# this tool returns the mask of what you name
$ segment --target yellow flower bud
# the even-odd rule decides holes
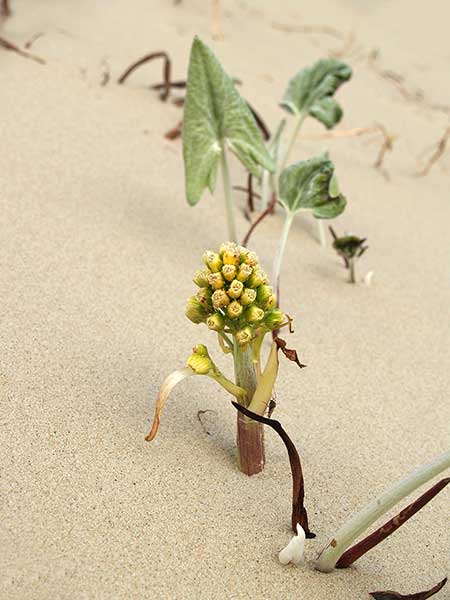
[[[210,251],[206,251],[203,256],[204,262],[209,269],[213,272],[219,272],[222,267],[222,261],[220,257],[217,253]]]
[[[248,326],[240,330],[235,334],[235,338],[237,342],[240,347],[244,347],[245,346],[252,341],[253,336],[253,332],[251,327]]]
[[[193,279],[194,283],[198,286],[202,288],[202,287],[206,287],[209,285],[208,281],[207,277],[208,279],[209,270],[205,269],[201,269],[196,272]]]
[[[206,321],[207,314],[203,306],[196,296],[193,296],[188,299],[185,311],[186,316],[193,322],[197,324],[201,323]]]
[[[225,283],[221,273],[219,272],[213,272],[215,273],[210,273],[208,276],[208,281],[210,286],[215,290],[217,290],[223,287]]]
[[[276,297],[273,293],[269,298],[264,308],[266,309],[264,310],[270,310],[276,307],[277,301],[276,302]]]
[[[208,356],[201,355],[194,352],[188,359],[187,365],[198,374],[206,375],[212,368],[212,362]]]
[[[263,310],[255,305],[251,305],[246,311],[245,316],[246,320],[250,323],[256,323],[264,318],[264,310]]]
[[[234,300],[228,305],[227,310],[227,314],[230,318],[235,319],[241,316],[243,309],[242,305],[236,300]]]
[[[256,288],[263,284],[267,281],[267,277],[266,274],[260,269],[258,268],[253,270],[253,272],[246,282],[247,287]]]
[[[208,317],[206,323],[209,329],[215,331],[221,331],[224,327],[224,318],[221,314],[217,313],[214,313]]]
[[[193,352],[199,355],[204,356],[208,356],[209,358],[209,354],[206,346],[202,344],[198,344],[193,348]]]
[[[248,305],[254,302],[256,298],[257,294],[256,290],[249,288],[244,288],[244,290],[240,297],[240,303],[244,305]]]
[[[229,246],[225,250],[222,257],[224,264],[228,264],[233,265],[237,267],[239,265],[240,261],[240,252],[237,246],[233,247]]]
[[[233,280],[229,287],[228,292],[227,292],[230,297],[236,299],[241,295],[244,288],[243,283],[235,279],[236,280]]]
[[[230,299],[225,290],[221,289],[215,291],[212,295],[212,303],[215,310],[218,310],[224,308],[229,305],[230,301]]]
[[[222,268],[222,275],[227,281],[231,281],[235,278],[236,272],[236,266],[229,264],[225,264]]]
[[[225,252],[230,249],[232,250],[237,248],[237,244],[235,242],[231,242],[230,241],[222,243],[219,249],[219,254],[222,258]]]
[[[248,265],[252,267],[255,267],[258,263],[258,257],[256,253],[252,251],[247,250],[246,252],[243,252],[243,262]]]
[[[253,269],[248,265],[244,263],[240,265],[238,272],[236,276],[237,279],[242,282],[245,282],[252,273]]]

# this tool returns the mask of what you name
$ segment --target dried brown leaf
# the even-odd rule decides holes
[[[294,362],[301,368],[308,366],[301,363],[298,357],[298,352],[294,349],[290,349],[286,347],[286,341],[279,337],[275,335],[274,340],[276,342],[277,346],[289,360]]]
[[[437,593],[443,588],[447,581],[447,578],[445,578],[435,586],[429,590],[422,592],[412,594],[408,594],[404,595],[393,591],[386,591],[370,592],[369,594],[376,600],[425,600],[429,598]]]

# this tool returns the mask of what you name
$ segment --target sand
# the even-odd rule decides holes
[[[229,72],[243,80],[242,92],[274,127],[281,114],[277,105],[288,79],[300,68],[338,48],[355,70],[354,79],[338,93],[346,114],[338,130],[382,124],[399,137],[384,165],[390,179],[372,168],[379,147],[376,138],[298,141],[295,154],[298,160],[329,148],[350,206],[334,227],[368,237],[370,248],[358,266],[359,275],[374,270],[373,286],[350,286],[339,260],[330,248],[320,249],[308,219],[294,225],[282,274],[283,308],[295,317],[296,331],[288,340],[308,366],[306,370],[282,361],[276,413],[301,451],[306,482],[306,501],[316,539],[307,543],[308,562],[342,521],[394,480],[447,449],[449,434],[449,243],[448,153],[424,179],[415,177],[418,156],[439,139],[448,123],[448,114],[428,104],[450,105],[448,25],[449,11],[447,2],[267,1],[229,0],[223,20],[224,41],[212,42],[207,1],[185,0],[177,7],[167,0],[57,2],[12,0],[14,15],[3,25],[2,35],[21,45],[38,32],[46,33],[30,49],[48,61],[44,66],[0,49],[0,148],[1,448],[1,597],[7,599],[227,599],[358,600],[377,588],[411,592],[432,587],[448,570],[447,492],[443,493],[398,532],[348,570],[324,575],[310,567],[281,567],[276,555],[289,539],[291,481],[284,447],[272,431],[267,431],[267,467],[263,474],[248,479],[235,469],[235,413],[224,394],[208,379],[182,383],[168,404],[157,440],[145,444],[158,388],[169,371],[183,366],[193,343],[206,342],[225,371],[230,369],[205,327],[192,325],[184,316],[184,301],[192,291],[191,274],[199,267],[203,249],[216,247],[226,236],[222,193],[192,209],[185,202],[180,141],[166,141],[162,135],[181,118],[180,108],[161,102],[146,86],[160,77],[157,64],[143,68],[122,88],[113,83],[128,64],[145,53],[166,48],[173,58],[175,78],[184,77],[192,35],[197,33],[214,47]],[[424,89],[426,102],[410,101],[333,36],[286,33],[273,28],[273,22],[290,25],[327,25],[354,36],[364,50],[380,49],[379,68],[403,73],[407,87]],[[269,270],[281,225],[280,213],[258,229],[251,244]],[[214,409],[212,437],[205,434],[196,415]],[[105,59],[112,73],[109,85],[100,86]],[[323,128],[310,121],[304,135],[323,133]],[[234,182],[244,182],[242,169],[233,161]],[[242,235],[247,227],[240,211],[237,224]]]

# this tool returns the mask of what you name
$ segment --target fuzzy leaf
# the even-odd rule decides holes
[[[374,592],[370,592],[370,595],[376,600],[425,600],[437,593],[443,588],[447,581],[447,578],[445,578],[435,586],[429,590],[412,594],[408,594],[404,595],[397,592],[392,591]]]
[[[346,198],[341,194],[337,193],[337,184],[334,175],[334,164],[324,155],[296,163],[283,171],[279,180],[279,199],[288,211],[294,214],[301,210],[312,210],[315,217],[328,219],[333,218],[342,213],[346,205]]]
[[[340,106],[332,97],[339,87],[351,77],[352,71],[350,67],[344,63],[335,59],[324,59],[317,62],[311,67],[301,70],[289,83],[281,104],[285,109],[294,114],[310,115],[320,121],[329,129],[339,122],[343,114]]]
[[[215,188],[218,166],[223,146],[228,147],[239,159],[251,174],[260,177],[260,166],[274,172],[275,166],[265,146],[260,132],[251,111],[236,89],[233,81],[225,72],[216,57],[208,47],[196,37],[191,49],[184,114],[183,137],[183,152],[185,168],[186,193],[188,202],[193,206],[199,201],[205,188],[213,192]]]

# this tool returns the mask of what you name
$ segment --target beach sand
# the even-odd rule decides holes
[[[315,2],[227,0],[223,23],[224,41],[212,41],[209,1],[185,0],[176,7],[168,0],[63,2],[12,0],[13,15],[4,23],[0,34],[21,46],[35,34],[44,33],[29,50],[47,60],[44,66],[0,48],[0,288],[1,308],[0,347],[1,443],[0,596],[6,600],[163,599],[360,600],[373,590],[421,591],[435,584],[448,573],[448,491],[444,492],[395,534],[347,570],[321,575],[310,565],[327,539],[347,517],[395,480],[447,449],[449,436],[449,153],[423,178],[416,177],[419,156],[439,139],[448,124],[448,111],[431,105],[450,105],[448,22],[450,11],[446,2],[319,0]],[[295,333],[287,340],[309,367],[302,370],[282,360],[276,413],[301,451],[311,527],[318,537],[307,543],[307,565],[281,567],[276,555],[289,539],[291,480],[285,449],[274,432],[266,430],[267,464],[264,473],[248,479],[235,469],[235,411],[221,389],[202,377],[181,384],[168,402],[156,441],[145,443],[158,390],[168,372],[183,366],[193,344],[204,342],[227,373],[231,372],[227,357],[220,357],[212,334],[184,318],[185,300],[195,289],[191,281],[205,248],[216,248],[227,237],[220,183],[215,199],[206,196],[194,210],[185,203],[181,142],[164,140],[164,133],[181,119],[181,110],[147,89],[161,78],[160,64],[147,65],[120,87],[114,82],[130,63],[146,53],[166,49],[173,59],[174,78],[184,78],[193,34],[197,34],[214,48],[228,72],[242,80],[241,91],[274,129],[283,112],[277,106],[288,80],[297,70],[336,50],[354,67],[354,78],[337,93],[345,114],[338,131],[381,123],[398,138],[383,164],[389,178],[373,168],[380,137],[299,141],[294,152],[297,160],[329,150],[349,205],[334,228],[367,237],[370,248],[358,265],[359,276],[374,270],[372,286],[346,284],[346,272],[332,249],[318,246],[311,220],[298,218],[292,230],[282,274],[282,307],[295,318]],[[256,231],[251,244],[269,271],[283,219],[280,211]],[[379,51],[378,69],[403,74],[407,90],[423,89],[426,98],[407,99],[390,79],[380,77],[363,56],[376,47]],[[353,45],[329,35],[281,32],[275,25],[327,25],[355,38]],[[214,410],[213,435],[206,434],[197,418],[198,410]],[[310,119],[305,126],[304,135],[322,134],[325,129]],[[240,165],[232,161],[234,183],[246,181]],[[106,61],[112,74],[109,84],[100,86]],[[238,227],[242,236],[248,226],[239,209]]]

